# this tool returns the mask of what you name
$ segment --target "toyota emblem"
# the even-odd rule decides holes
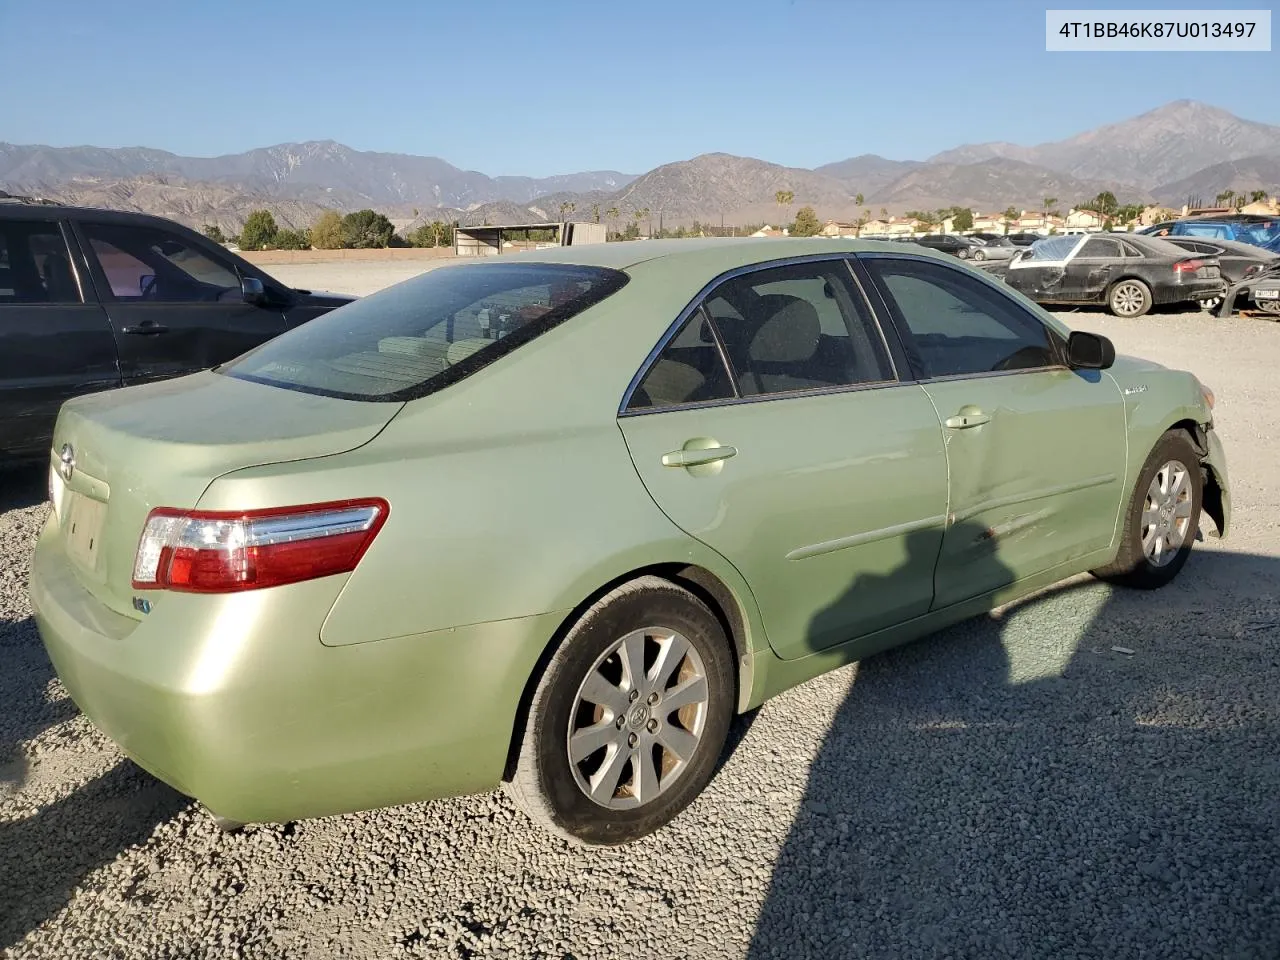
[[[75,454],[74,449],[71,444],[67,443],[61,447],[59,457],[58,472],[64,481],[69,481],[73,474],[75,469]]]

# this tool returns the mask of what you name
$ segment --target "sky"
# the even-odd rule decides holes
[[[1249,3],[1038,3],[1025,0],[629,0],[487,0],[475,4],[433,0],[218,0],[0,0],[0,61],[9,80],[0,103],[0,141],[56,145],[145,146],[208,157],[286,142],[333,139],[357,149],[430,155],[491,175],[546,175],[604,168],[638,174],[661,164],[717,150],[807,168],[865,153],[918,160],[960,144],[996,140],[1028,144],[1055,140],[1186,97],[1223,107],[1247,119],[1280,125],[1280,53],[1049,53],[1045,51],[1045,8],[1246,8]]]

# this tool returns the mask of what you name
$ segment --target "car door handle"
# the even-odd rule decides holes
[[[956,415],[948,418],[944,422],[945,426],[951,429],[967,429],[988,423],[992,417],[979,411],[975,411]]]
[[[149,321],[138,325],[124,327],[122,332],[131,335],[156,335],[169,332],[169,327]]]
[[[689,467],[703,465],[718,462],[736,456],[738,452],[734,446],[715,446],[702,449],[684,449],[667,453],[662,458],[662,465],[672,467]]]

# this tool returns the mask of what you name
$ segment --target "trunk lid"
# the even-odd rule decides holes
[[[351,401],[312,395],[209,372],[75,399],[64,404],[53,435],[50,478],[51,496],[70,565],[85,588],[115,612],[139,618],[131,583],[135,553],[147,514],[156,506],[192,509],[213,480],[231,471],[267,464],[329,456],[356,448],[373,439],[404,405],[399,403]]]

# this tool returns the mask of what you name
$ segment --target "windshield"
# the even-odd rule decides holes
[[[1274,241],[1280,236],[1280,222],[1242,224],[1239,239],[1246,240],[1254,245],[1265,246]]]
[[[607,297],[625,285],[627,276],[617,271],[573,265],[510,262],[469,264],[438,268],[330,312],[267,343],[219,369],[225,375],[281,387],[347,399],[402,402],[420,397],[459,381]]]
[[[1022,257],[1022,262],[1033,261],[1059,261],[1064,260],[1081,240],[1079,236],[1070,235],[1050,237],[1033,242],[1026,250]]]

